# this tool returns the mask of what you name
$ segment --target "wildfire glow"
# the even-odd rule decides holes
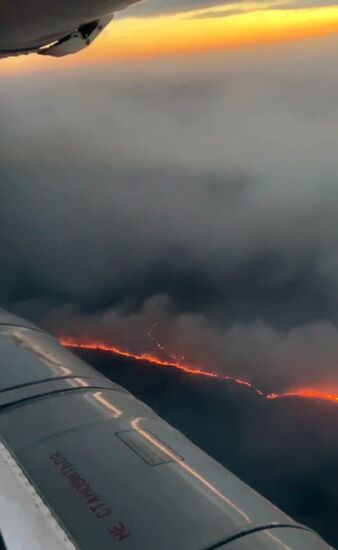
[[[190,375],[202,376],[210,378],[216,378],[229,381],[241,385],[252,388],[252,384],[248,381],[243,379],[219,374],[215,372],[191,366],[178,362],[165,361],[151,354],[135,354],[121,349],[115,346],[110,346],[106,344],[98,342],[81,343],[68,338],[61,338],[60,342],[64,347],[105,352],[115,355],[132,359],[138,361],[147,362],[157,366],[172,368],[183,372]]]
[[[150,354],[138,354],[129,352],[118,347],[95,341],[91,342],[84,342],[75,340],[72,338],[62,337],[59,342],[65,347],[68,348],[106,352],[114,355],[148,363],[157,366],[175,369],[188,375],[199,376],[227,381],[248,388],[263,398],[270,400],[292,397],[297,398],[303,398],[329,401],[338,405],[338,391],[328,391],[312,388],[295,389],[281,393],[272,393],[268,394],[255,386],[249,381],[245,379],[221,374],[214,371],[210,371],[206,369],[192,366],[179,361],[180,360],[167,361]],[[152,338],[156,344],[162,351],[167,353],[164,347],[153,337]],[[176,357],[172,353],[170,357]]]
[[[330,392],[318,390],[314,388],[307,388],[305,389],[301,389],[293,390],[282,393],[272,393],[266,396],[270,401],[275,399],[293,397],[297,398],[318,399],[332,402],[338,404],[338,391],[334,392],[328,391]]]

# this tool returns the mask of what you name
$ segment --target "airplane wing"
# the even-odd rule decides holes
[[[15,56],[34,53],[59,57],[75,53],[90,45],[111,21],[115,11],[120,10],[136,2],[137,0],[27,0],[2,0],[0,11],[0,58]]]
[[[4,548],[11,550],[76,550],[109,550],[121,548],[131,550],[329,550],[328,546],[313,532],[292,520],[198,448],[122,387],[108,380],[60,345],[55,339],[33,325],[0,310],[0,528]],[[224,437],[224,445],[231,445],[224,434],[214,433],[215,437]]]

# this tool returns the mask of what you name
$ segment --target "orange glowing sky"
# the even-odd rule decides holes
[[[216,51],[267,44],[279,43],[338,33],[338,6],[326,6],[297,9],[293,1],[281,4],[276,2],[243,2],[236,4],[228,4],[180,13],[143,17],[128,16],[128,11],[122,12],[93,45],[79,54],[59,60],[42,58],[36,55],[1,61],[1,72],[20,72],[24,70],[73,66],[87,64],[96,64],[111,60],[123,60]]]

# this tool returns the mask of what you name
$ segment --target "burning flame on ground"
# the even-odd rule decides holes
[[[105,352],[113,355],[132,359],[136,361],[145,362],[156,366],[176,369],[188,375],[200,376],[209,378],[218,379],[246,387],[265,399],[272,400],[283,398],[303,398],[324,400],[338,405],[338,391],[330,391],[313,388],[304,388],[294,389],[281,393],[267,393],[255,386],[248,380],[221,374],[216,372],[192,366],[183,362],[185,358],[179,359],[173,354],[168,352],[158,341],[153,334],[153,328],[147,333],[157,348],[162,352],[169,355],[170,361],[163,360],[154,355],[141,353],[142,354],[132,353],[115,346],[96,341],[85,342],[68,337],[62,337],[59,342],[66,348]]]
[[[269,400],[279,399],[282,398],[293,397],[313,399],[319,399],[338,403],[338,390],[335,394],[330,391],[320,390],[314,388],[310,389],[303,388],[305,389],[297,389],[289,391],[282,393],[272,393],[266,396]]]

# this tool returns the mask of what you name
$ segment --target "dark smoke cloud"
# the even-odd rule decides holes
[[[184,61],[149,62],[138,66],[115,66],[54,75],[14,76],[2,80],[0,94],[1,123],[0,144],[0,300],[4,306],[39,321],[57,333],[66,332],[103,338],[134,350],[149,351],[152,345],[146,331],[158,321],[157,334],[166,345],[192,362],[201,363],[227,373],[242,374],[272,389],[301,383],[305,374],[311,381],[337,381],[338,340],[337,335],[337,240],[338,236],[337,137],[338,109],[336,98],[338,80],[335,38],[286,47]]]

